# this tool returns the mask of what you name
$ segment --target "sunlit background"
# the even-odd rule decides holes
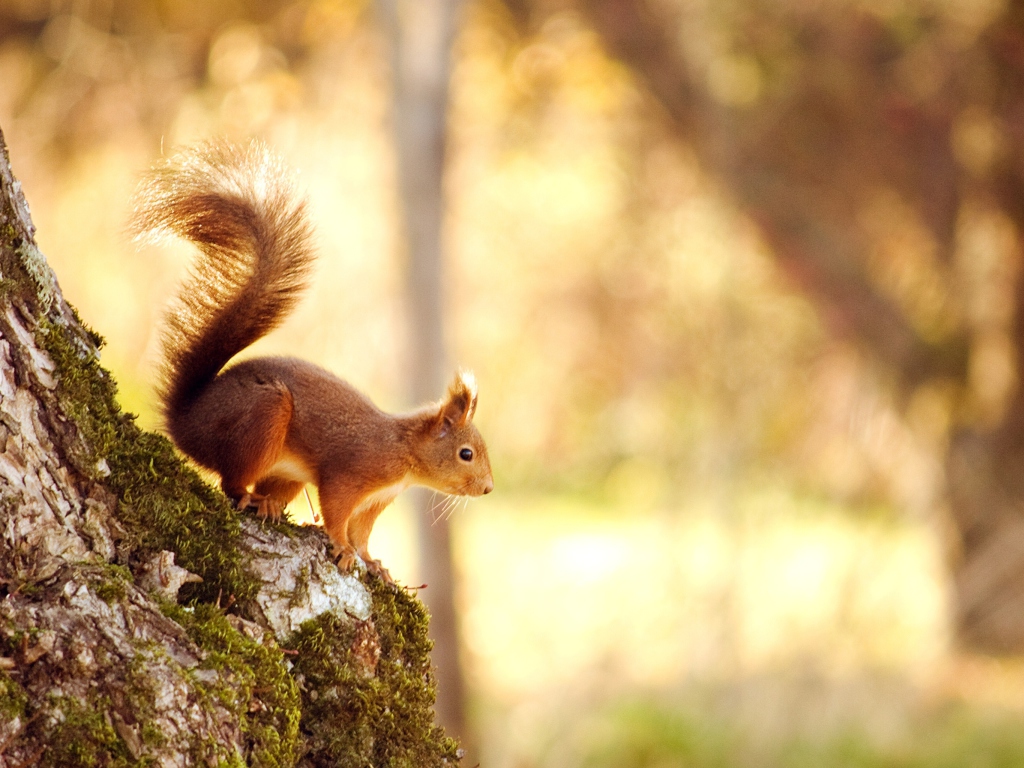
[[[447,316],[452,361],[476,371],[481,393],[477,421],[490,446],[497,491],[453,512],[464,655],[481,764],[489,768],[668,768],[676,766],[1007,766],[1024,764],[1024,669],[1015,662],[959,652],[952,635],[951,541],[943,459],[957,419],[997,420],[1016,387],[1016,362],[1008,341],[1019,249],[1014,224],[982,195],[963,202],[957,216],[956,255],[945,261],[917,208],[880,183],[863,195],[856,224],[874,286],[901,306],[926,339],[972,328],[971,371],[964,384],[938,376],[907,390],[823,308],[794,271],[781,268],[758,215],[674,128],[672,116],[572,3],[550,3],[526,25],[502,2],[483,0],[465,6],[455,50],[446,184]],[[298,354],[342,375],[388,410],[405,409],[402,255],[385,44],[368,2],[344,0],[245,3],[0,0],[0,122],[38,229],[38,239],[68,299],[107,342],[102,361],[115,373],[123,406],[157,429],[153,389],[159,321],[191,256],[186,247],[137,248],[123,232],[138,175],[166,150],[210,136],[262,137],[289,161],[310,197],[321,253],[313,288],[284,326],[245,354]],[[1004,8],[997,0],[945,4],[905,1],[748,4],[663,1],[688,19],[679,34],[711,97],[731,115],[763,120],[756,105],[780,97],[788,73],[805,66],[797,44],[771,38],[756,50],[741,46],[765,14],[764,34],[778,36],[810,14],[852,14],[884,29],[911,29],[897,74],[921,100],[932,97],[945,50],[967,51]],[[377,524],[370,546],[403,584],[420,584],[411,512],[401,499]],[[958,114],[955,151],[968,172],[991,161],[1000,139],[978,110]],[[291,512],[306,521],[311,511],[302,498]]]

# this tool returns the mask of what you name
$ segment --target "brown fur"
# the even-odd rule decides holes
[[[342,568],[350,568],[357,553],[373,571],[390,581],[387,571],[368,555],[367,542],[376,517],[406,485],[419,484],[453,495],[488,494],[493,486],[486,445],[472,422],[478,398],[472,374],[458,373],[443,401],[406,415],[387,415],[349,384],[316,365],[292,358],[255,358],[221,370],[233,356],[278,325],[302,292],[314,257],[304,201],[296,201],[284,171],[261,144],[241,148],[217,142],[166,161],[141,185],[133,221],[137,232],[170,231],[196,244],[202,255],[166,324],[161,398],[168,430],[180,450],[221,476],[222,489],[242,507],[255,504],[261,516],[276,518],[308,481],[318,486],[325,525]]]

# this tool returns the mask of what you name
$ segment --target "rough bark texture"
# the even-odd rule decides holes
[[[0,766],[252,765],[257,766],[436,766],[457,764],[457,745],[433,725],[433,691],[426,614],[416,600],[363,575],[341,575],[328,557],[326,537],[317,529],[261,524],[237,512],[177,457],[165,438],[141,431],[116,405],[114,383],[97,362],[98,338],[79,323],[35,243],[27,205],[13,174],[0,136]]]

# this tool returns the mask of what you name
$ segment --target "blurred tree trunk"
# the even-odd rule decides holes
[[[960,428],[952,437],[947,462],[950,501],[960,545],[960,561],[955,573],[958,628],[962,640],[970,646],[998,652],[1024,652],[1024,272],[1018,268],[1014,271],[1014,315],[1007,334],[1014,353],[1015,387],[1000,418],[990,424]],[[1024,42],[1024,2],[1014,0],[981,37],[980,64],[988,78],[988,87],[979,93],[971,93],[969,106],[987,111],[997,130],[997,142],[987,168],[977,169],[971,181],[996,203],[1015,225],[1017,258],[1024,247]]]
[[[965,201],[998,206],[1016,225],[1019,250],[1024,216],[1024,5],[1015,0],[968,49],[946,48],[941,38],[926,38],[931,71],[916,74],[918,83],[931,77],[935,88],[914,92],[915,81],[901,72],[917,39],[886,27],[878,18],[852,7],[783,8],[756,1],[735,12],[733,50],[746,64],[772,66],[773,41],[786,40],[787,86],[738,106],[711,89],[708,75],[681,46],[695,33],[686,27],[703,11],[690,6],[632,0],[575,0],[573,4],[597,30],[609,52],[628,65],[661,104],[681,138],[694,148],[707,172],[724,181],[736,201],[757,223],[783,269],[818,302],[822,317],[838,336],[856,340],[886,369],[905,403],[922,385],[953,385],[959,394],[946,459],[947,496],[952,514],[956,634],[966,648],[997,652],[1024,652],[1024,394],[1020,385],[995,414],[973,415],[974,362],[985,330],[958,317],[955,254]],[[932,318],[917,316],[871,273],[872,242],[863,224],[865,212],[881,192],[909,208],[935,239],[938,270],[946,272],[948,300]],[[988,168],[972,167],[957,152],[957,121],[971,109],[992,120],[996,137]],[[538,28],[545,15],[566,5],[542,0],[505,0],[523,29]],[[1018,378],[1024,361],[1024,282],[1016,269],[1016,319],[1008,333]]]
[[[287,766],[382,765],[451,766],[458,763],[457,745],[434,726],[425,615],[415,599],[378,582],[340,573],[329,557],[327,539],[320,529],[268,525],[242,514],[183,463],[163,436],[143,432],[116,406],[114,381],[97,363],[99,339],[79,322],[36,244],[27,204],[11,171],[6,146],[0,137],[0,766],[55,768],[107,765],[199,766],[218,765]]]
[[[450,374],[445,341],[444,312],[444,267],[442,233],[445,206],[443,188],[446,141],[446,118],[450,80],[451,50],[462,0],[378,0],[390,44],[393,91],[393,117],[403,218],[407,243],[406,292],[409,308],[410,380],[409,397],[414,404],[439,398]],[[420,563],[428,587],[422,595],[432,616],[430,632],[435,642],[433,657],[438,676],[437,717],[440,724],[458,737],[470,752],[472,747],[465,709],[465,687],[461,664],[450,528],[446,518],[432,519],[429,493],[417,488],[414,497],[417,514]]]

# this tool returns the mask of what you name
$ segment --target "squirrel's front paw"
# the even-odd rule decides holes
[[[390,575],[389,571],[381,564],[380,560],[364,557],[363,560],[369,573],[378,577],[386,583],[395,587],[395,581]]]
[[[347,546],[342,547],[334,545],[332,553],[332,558],[342,572],[351,572],[355,563],[356,554],[354,548]]]

